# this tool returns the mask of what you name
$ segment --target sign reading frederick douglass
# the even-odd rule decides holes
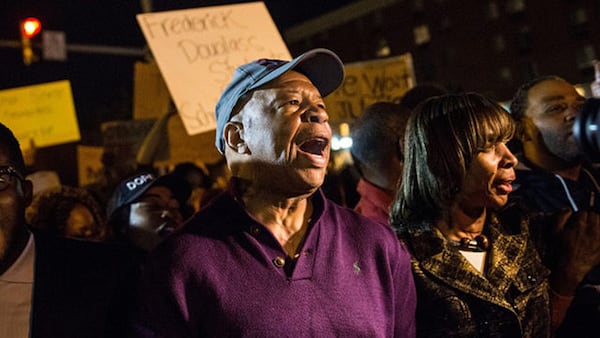
[[[411,55],[407,53],[399,56],[345,64],[345,78],[343,84],[331,94],[325,98],[327,108],[331,122],[350,122],[360,115],[367,106],[378,101],[385,101],[392,102],[402,97],[406,91],[415,85],[415,77]]]
[[[23,147],[32,143],[37,147],[46,147],[66,143],[80,141],[80,133],[70,84],[68,80],[59,81],[4,90],[0,91],[0,120],[12,130]]]
[[[154,56],[188,134],[192,135],[215,129],[216,123],[214,113],[215,106],[221,93],[230,80],[237,66],[261,58],[292,59],[266,7],[262,1],[231,5],[162,12],[148,13],[137,15],[137,20]]]

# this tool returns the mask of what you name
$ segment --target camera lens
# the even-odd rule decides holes
[[[599,120],[600,116],[599,112],[600,106],[600,99],[594,98],[587,99],[578,115],[574,121],[573,130],[574,137],[580,150],[593,162],[600,162],[600,139]]]

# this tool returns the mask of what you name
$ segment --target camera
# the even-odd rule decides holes
[[[573,134],[579,148],[583,154],[588,157],[589,160],[595,163],[600,163],[600,99],[596,98],[588,98],[585,102],[581,110],[575,119],[573,127]]]

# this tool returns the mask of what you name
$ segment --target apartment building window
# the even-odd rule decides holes
[[[586,11],[582,8],[577,8],[571,12],[570,17],[570,21],[571,25],[575,26],[579,25],[583,25],[587,23],[588,19]]]
[[[413,32],[415,44],[419,46],[425,44],[429,42],[431,38],[428,25],[424,24],[426,25],[421,25],[413,28]]]
[[[594,46],[590,44],[586,44],[576,50],[576,61],[578,70],[584,70],[593,66],[592,60],[596,59],[596,54]]]
[[[526,4],[525,0],[508,0],[506,4],[506,9],[508,13],[513,14],[519,14],[524,12],[526,8]]]
[[[416,13],[420,13],[424,11],[425,7],[424,0],[413,0],[412,3],[413,11]]]
[[[382,37],[380,37],[377,42],[376,51],[375,53],[377,57],[388,57],[391,53],[391,49],[386,38]]]
[[[508,83],[512,82],[513,78],[513,76],[512,72],[510,68],[506,66],[502,67],[498,70],[498,75],[499,79],[505,82],[509,82]]]
[[[586,37],[589,33],[588,20],[588,16],[586,12],[583,8],[576,8],[570,13],[569,18],[570,31],[573,37]]]
[[[506,42],[504,36],[500,34],[496,34],[492,39],[492,43],[493,49],[496,53],[501,53],[505,51],[506,49]]]
[[[495,1],[490,1],[487,3],[486,10],[486,17],[491,20],[493,20],[498,19],[500,15],[498,3]]]

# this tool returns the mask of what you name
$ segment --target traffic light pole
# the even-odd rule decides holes
[[[77,53],[100,54],[120,56],[125,56],[142,57],[146,56],[147,52],[145,48],[127,47],[99,45],[75,44],[67,44],[66,47],[67,52]],[[0,48],[16,48],[21,49],[22,47],[21,41],[15,40],[4,40],[0,39]],[[41,44],[39,43],[32,42],[32,47],[41,48]]]

